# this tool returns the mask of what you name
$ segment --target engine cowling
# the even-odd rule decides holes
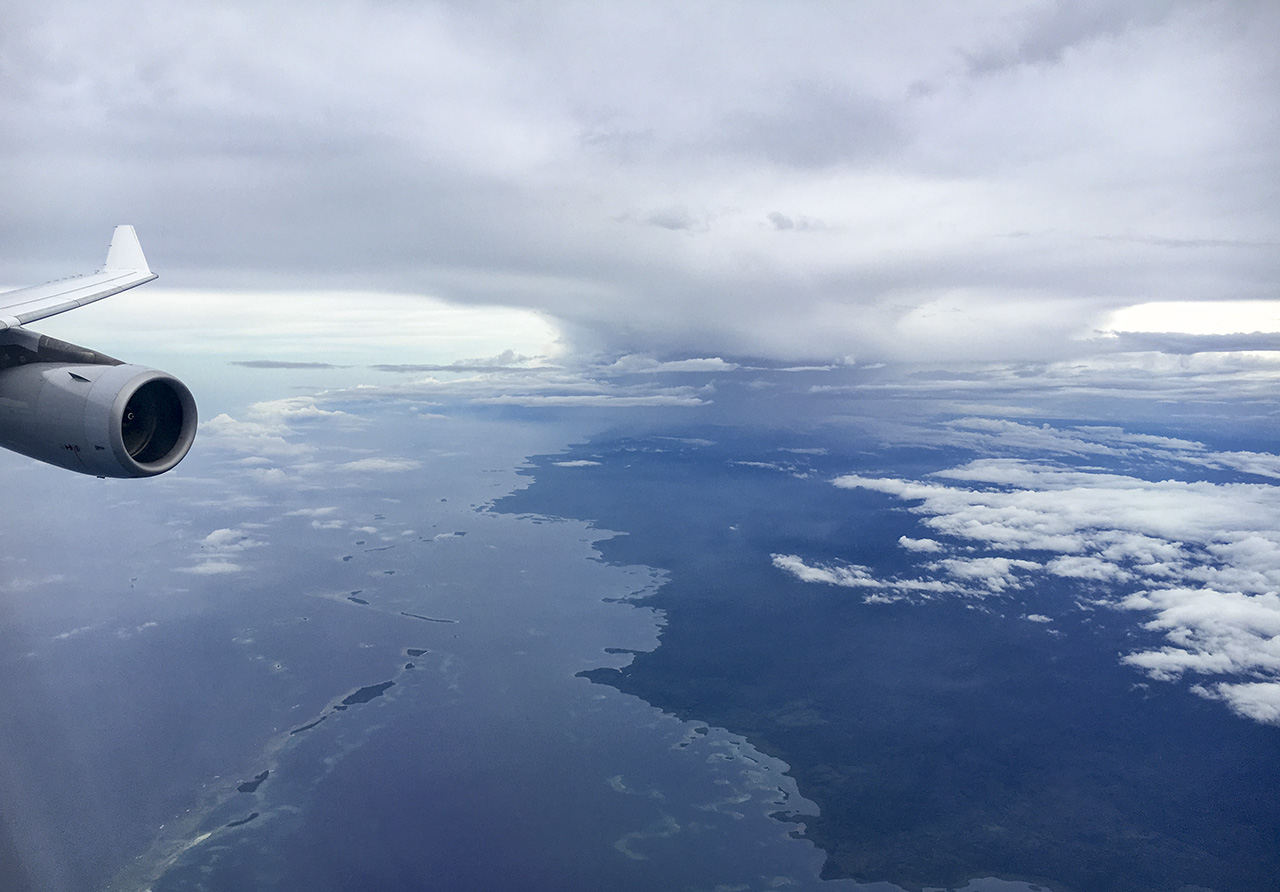
[[[188,453],[196,434],[197,412],[193,395],[183,383],[166,373],[130,364],[78,364],[34,362],[0,370],[0,446],[66,469],[102,477],[147,477],[171,470]]]

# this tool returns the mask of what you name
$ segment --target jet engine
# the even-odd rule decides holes
[[[0,348],[0,446],[67,469],[101,477],[142,477],[158,475],[174,467],[189,451],[196,433],[197,411],[193,396],[185,384],[165,373],[120,361],[40,335],[39,350],[17,354]]]
[[[166,373],[122,362],[98,352],[31,331],[26,324],[72,310],[154,280],[133,226],[121,225],[115,228],[103,268],[95,273],[65,278],[41,285],[0,293],[0,446],[69,470],[102,477],[146,477],[161,474],[176,466],[189,451],[197,429],[197,409],[188,387]]]

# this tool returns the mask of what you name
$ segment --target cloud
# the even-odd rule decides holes
[[[853,588],[894,591],[904,593],[930,594],[960,591],[959,586],[938,580],[904,579],[897,578],[883,579],[874,576],[869,567],[851,564],[808,564],[797,555],[773,554],[771,558],[773,566],[794,576],[802,582],[817,583]],[[879,600],[885,600],[882,594]]]
[[[705,231],[709,228],[705,219],[701,219],[693,214],[688,208],[676,206],[646,214],[642,219],[645,224],[673,231]]]
[[[1009,588],[1019,588],[1022,584],[1016,571],[1030,571],[1042,569],[1040,564],[1032,561],[1012,559],[1004,557],[983,557],[979,558],[947,558],[929,566],[933,569],[940,569],[946,574],[956,579],[980,585],[993,592],[1002,592]]]
[[[693,407],[705,405],[707,401],[695,396],[683,396],[671,394],[656,394],[644,396],[626,396],[603,393],[578,395],[570,394],[559,395],[543,394],[509,395],[478,398],[474,401],[481,404],[559,407],[605,407],[622,408],[671,406],[676,407]]]
[[[1249,334],[1280,334],[1280,300],[1255,300],[1257,301],[1173,302],[1168,301],[1137,304],[1112,312],[1102,324],[1104,330],[1127,334],[1179,334],[1197,337],[1220,337]],[[1278,242],[1264,245],[1272,250],[1280,246]]]
[[[1117,332],[1114,336],[1114,349],[1121,352],[1156,352],[1170,354],[1189,354],[1214,352],[1280,351],[1280,333],[1223,334],[1196,335],[1192,334],[1166,333]]]
[[[245,478],[264,486],[278,486],[297,482],[295,478],[281,468],[266,468],[256,467],[247,469],[244,473]]]
[[[292,469],[301,467],[300,459],[309,459],[315,455],[316,447],[310,442],[297,442],[300,431],[309,425],[324,424],[344,429],[359,428],[364,422],[346,411],[323,409],[317,405],[317,398],[293,397],[251,404],[245,411],[248,420],[239,420],[223,412],[200,425],[200,443],[223,450],[249,454],[238,462],[242,464],[271,464],[266,458],[290,460]],[[245,473],[265,483],[283,482],[284,472],[275,468],[250,467]]]
[[[1154,482],[1117,474],[1080,471],[1011,459],[980,460],[943,472],[942,476],[964,481],[1020,488],[1006,489],[965,488],[896,479],[846,475],[833,480],[835,486],[879,491],[922,503],[911,511],[925,516],[924,525],[957,539],[977,540],[995,546],[1076,554],[1095,552],[1103,558],[1142,561],[1146,543],[1158,543],[1163,557],[1187,557],[1177,542],[1223,545],[1251,538],[1253,522],[1274,530],[1280,523],[1280,511],[1275,504],[1275,487],[1264,484],[1221,484],[1168,480]]]
[[[662,361],[649,356],[629,354],[618,358],[613,364],[597,369],[597,373],[606,375],[613,374],[691,372],[725,372],[738,370],[740,366],[718,357],[701,357]]]
[[[589,460],[572,460],[570,461],[564,461],[552,462],[553,466],[569,468],[576,468],[600,466],[601,462]]]
[[[1241,714],[1262,721],[1278,721],[1276,692],[1280,677],[1280,486],[1269,483],[1144,478],[1105,470],[1010,458],[983,458],[934,473],[928,481],[844,474],[832,481],[836,487],[880,491],[902,499],[934,535],[930,539],[900,538],[902,549],[927,559],[919,568],[930,574],[912,582],[934,582],[936,591],[960,595],[1003,594],[1016,589],[1033,592],[1035,580],[1048,574],[1084,585],[1092,603],[1143,616],[1142,628],[1163,638],[1159,646],[1136,646],[1122,661],[1163,682],[1194,677],[1197,692],[1223,701]],[[1270,466],[1271,455],[1219,453],[1191,441],[1131,434],[1105,427],[1064,430],[968,419],[953,427],[979,432],[1004,448],[1130,461],[1149,468],[1154,463],[1193,476],[1208,468]],[[834,564],[809,565],[796,555],[774,556],[774,565],[807,582],[907,591],[899,579],[882,579],[869,567]]]
[[[892,365],[874,376],[834,370],[809,388],[812,394],[830,394],[833,406],[852,398],[884,404],[904,400],[942,415],[993,414],[1044,417],[1079,416],[1167,422],[1167,403],[1198,404],[1204,412],[1217,412],[1230,425],[1268,416],[1280,367],[1280,351],[1193,354],[1182,356],[1157,353],[1088,353],[1102,347],[1083,345],[1081,355],[1069,360],[984,363],[948,363],[941,360],[927,365]],[[1016,448],[1013,434],[957,428],[947,441],[962,445],[985,443]],[[1073,446],[1066,441],[1087,427],[1060,430],[1043,442],[1053,454],[1069,454]],[[1103,437],[1088,447],[1098,454],[1110,454],[1107,449],[1115,445]],[[1035,426],[997,420],[1024,434],[1031,434]]]
[[[255,422],[275,426],[280,426],[305,422],[343,422],[349,425],[359,425],[358,419],[348,413],[338,410],[327,410],[319,408],[312,397],[294,397],[253,403],[248,407],[248,414]]]
[[[262,547],[265,543],[255,538],[243,530],[237,529],[223,528],[210,533],[201,541],[201,547],[217,553],[226,553],[243,551],[253,548]]]
[[[178,572],[196,575],[219,575],[239,573],[244,569],[241,565],[231,561],[222,559],[211,559],[202,561],[191,567],[183,568],[178,568]]]
[[[404,382],[331,391],[317,397],[315,401],[337,405],[387,399],[425,402],[433,406],[450,401],[487,405],[515,405],[537,407],[607,406],[617,408],[648,406],[704,406],[713,390],[710,386],[671,385],[657,375],[647,375],[635,380],[623,380],[614,372],[616,361],[576,363],[572,366],[489,367],[457,376],[430,376]],[[643,370],[659,365],[656,361],[644,360],[637,366]],[[676,370],[683,370],[679,362]]]
[[[1172,644],[1158,650],[1144,651],[1126,656],[1124,661],[1143,669],[1156,678],[1168,680],[1189,672],[1201,674],[1244,674],[1263,673],[1280,681],[1280,597],[1274,591],[1251,594],[1200,589],[1173,588],[1132,594],[1119,602],[1119,608],[1154,613],[1156,617],[1143,625],[1149,630],[1164,632]]]
[[[5,587],[8,591],[15,592],[28,590],[56,584],[65,581],[68,577],[64,574],[48,574],[39,578],[22,578],[6,579]]]
[[[247,361],[234,361],[230,364],[242,367],[256,369],[328,369],[341,368],[331,363],[323,362],[293,361],[269,360],[249,360]]]
[[[422,372],[509,372],[524,369],[534,372],[546,370],[545,357],[535,357],[527,356],[508,349],[493,357],[477,359],[463,359],[447,364],[416,364],[412,363],[390,364],[376,364],[370,367],[382,371],[405,373]]]
[[[824,229],[825,225],[821,221],[802,216],[795,218],[776,211],[772,211],[767,214],[767,218],[775,229],[782,231],[800,231]]]
[[[242,572],[245,568],[240,558],[248,551],[264,547],[268,544],[242,527],[240,528],[220,528],[209,533],[199,542],[199,552],[194,556],[196,561],[191,567],[177,568],[179,572],[197,575],[224,575]]]
[[[875,579],[867,567],[855,565],[832,566],[828,565],[809,565],[796,555],[774,554],[770,557],[775,567],[790,573],[803,582],[816,582],[851,587],[881,588],[885,585],[882,581]]]
[[[10,84],[0,99],[4,207],[5,268],[21,282],[48,280],[124,215],[138,225],[152,262],[177,286],[257,291],[245,320],[276,312],[266,293],[428,295],[471,306],[513,306],[557,324],[496,348],[563,337],[583,351],[783,358],[1067,358],[1110,313],[1158,294],[1170,301],[1274,297],[1278,211],[1256,189],[1275,165],[1278,12],[1272,4],[948,4],[923,17],[911,7],[753,4],[727,19],[716,5],[625,3],[586,17],[575,4],[542,3],[517,17],[487,4],[345,2],[316,17],[297,1],[229,8],[209,0],[173,5],[112,0],[87,6],[56,0],[11,14],[4,43]],[[269,350],[274,362],[345,361],[341,329],[325,332],[321,358]],[[351,298],[347,342],[377,343]],[[103,46],[99,38],[126,15],[132,26],[128,45]],[[305,313],[285,313],[291,332],[309,324]],[[103,121],[128,122],[104,140]]]
[[[201,441],[227,450],[249,453],[254,457],[265,456],[298,456],[308,454],[313,451],[308,445],[289,442],[282,434],[280,427],[259,422],[239,421],[224,412],[202,423],[199,430]]]
[[[1280,682],[1248,682],[1236,684],[1220,683],[1210,686],[1194,686],[1193,690],[1211,698],[1223,700],[1238,713],[1263,723],[1280,725]]]
[[[937,553],[944,550],[944,546],[940,543],[931,539],[915,539],[905,536],[901,536],[898,541],[900,546],[911,551],[927,553]]]
[[[1053,558],[1044,568],[1053,575],[1070,578],[1123,582],[1132,579],[1133,575],[1112,562],[1091,556],[1071,555],[1064,555]],[[1155,563],[1149,559],[1148,563]]]
[[[53,640],[66,640],[93,630],[100,627],[97,625],[88,625],[79,627],[53,635]]]
[[[337,465],[337,470],[344,471],[386,473],[392,473],[413,470],[421,467],[421,463],[415,460],[380,457],[372,457],[348,462]]]

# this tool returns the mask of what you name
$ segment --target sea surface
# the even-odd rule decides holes
[[[23,568],[9,576],[4,657],[6,823],[19,859],[10,888],[139,890],[508,888],[597,889],[768,887],[815,881],[824,855],[796,836],[797,819],[814,812],[780,763],[724,729],[670,715],[632,695],[590,682],[580,672],[624,665],[657,645],[664,618],[645,603],[666,580],[660,569],[603,562],[595,543],[611,534],[586,522],[501,513],[491,503],[530,482],[516,473],[527,455],[563,448],[584,426],[480,415],[424,418],[369,404],[349,430],[310,429],[304,451],[268,465],[209,447],[141,500],[109,480],[110,498],[73,500],[80,480],[55,473],[11,473],[9,496],[75,504],[74,522],[100,531],[91,543],[10,540]],[[414,462],[412,470],[335,471],[367,454]],[[325,471],[294,474],[302,459]]]
[[[758,753],[740,738],[696,721],[681,721],[637,699],[578,677],[582,670],[629,663],[633,653],[655,647],[662,618],[642,604],[664,580],[648,567],[611,565],[601,561],[593,543],[603,533],[582,522],[511,516],[490,510],[489,501],[516,483],[511,468],[471,449],[424,464],[392,491],[356,494],[379,537],[336,536],[332,553],[311,556],[315,570],[293,598],[274,594],[269,615],[247,633],[262,650],[308,679],[301,686],[311,693],[258,760],[233,779],[271,772],[253,792],[224,795],[186,830],[193,844],[164,869],[153,889],[495,889],[517,882],[528,889],[658,889],[676,881],[688,889],[746,883],[763,887],[779,876],[814,876],[822,857],[811,845],[789,839],[794,826],[769,816],[809,811],[781,763]],[[514,436],[502,423],[489,422],[459,433],[469,443],[510,443]],[[364,684],[366,703],[343,703]],[[351,655],[364,654],[361,674]]]
[[[1245,719],[1182,685],[1153,683],[1119,657],[1163,638],[1132,615],[1082,608],[1082,583],[1061,578],[972,598],[870,602],[851,588],[804,581],[780,567],[777,555],[800,555],[812,566],[861,566],[885,579],[920,575],[928,563],[899,545],[931,536],[914,503],[881,491],[834,487],[848,473],[920,480],[983,455],[937,426],[906,436],[852,419],[798,426],[789,419],[818,416],[801,380],[762,417],[749,390],[721,387],[715,412],[542,409],[417,400],[355,391],[214,412],[180,471],[145,483],[87,480],[0,456],[7,504],[25,506],[7,525],[0,627],[0,701],[8,714],[0,751],[0,867],[14,892],[419,889],[866,890],[948,888],[979,892],[1275,888],[1280,871],[1280,728]],[[1132,461],[1096,451],[1059,459],[1090,469],[1137,474]],[[1014,432],[1074,431],[1068,419],[1035,419]],[[1217,481],[1259,479],[1235,472],[1203,472]]]

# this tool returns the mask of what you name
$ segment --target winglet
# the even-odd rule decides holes
[[[133,270],[150,273],[150,269],[144,255],[133,225],[120,225],[115,228],[103,270]]]

